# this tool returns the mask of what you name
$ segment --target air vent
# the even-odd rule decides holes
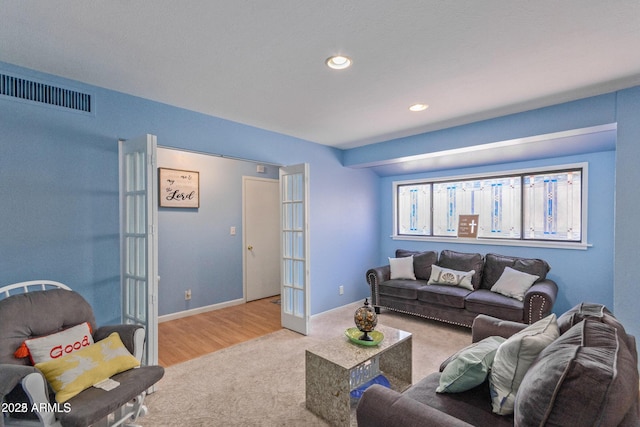
[[[0,95],[31,101],[88,113],[92,112],[92,98],[90,94],[80,92],[64,88],[38,82],[0,73]]]

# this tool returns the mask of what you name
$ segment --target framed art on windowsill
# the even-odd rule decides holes
[[[159,207],[185,208],[199,208],[199,172],[166,168],[158,168]]]

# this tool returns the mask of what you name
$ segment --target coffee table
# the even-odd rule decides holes
[[[364,346],[352,342],[344,335],[329,340],[320,345],[307,349],[305,358],[306,408],[335,426],[346,426],[355,425],[355,408],[358,400],[352,398],[350,392],[381,372],[389,381],[393,390],[403,391],[411,385],[412,377],[412,333],[379,324],[375,329],[385,334],[382,342],[375,346]]]

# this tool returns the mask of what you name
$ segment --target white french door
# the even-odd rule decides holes
[[[142,361],[147,365],[158,364],[157,317],[158,268],[157,255],[158,251],[157,228],[156,153],[157,141],[155,135],[146,135],[133,139],[119,142],[120,184],[121,269],[122,317],[123,323],[144,325],[146,332],[146,343]]]
[[[310,299],[309,288],[310,282],[308,224],[308,193],[309,183],[308,164],[294,165],[280,168],[281,234],[282,238],[281,247],[281,318],[282,326],[305,335],[309,334]]]

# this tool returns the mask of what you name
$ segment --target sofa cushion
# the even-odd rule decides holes
[[[506,266],[516,270],[538,276],[540,281],[545,279],[550,267],[546,261],[539,259],[532,259],[493,254],[486,254],[481,288],[485,289],[491,289],[501,276]]]
[[[592,320],[607,324],[615,328],[620,332],[619,336],[626,336],[626,332],[624,327],[604,305],[600,304],[584,302],[575,306],[563,314],[558,319],[558,324],[561,334],[563,334],[577,324],[586,319]]]
[[[56,415],[64,427],[85,427],[92,424],[117,410],[122,404],[123,400],[128,401],[140,394],[140,390],[149,388],[163,377],[164,369],[160,366],[155,365],[151,366],[143,366],[114,375],[112,379],[120,384],[117,388],[118,392],[116,393],[93,387],[89,388],[67,401],[71,411],[59,411]]]
[[[437,252],[433,251],[426,251],[422,252],[416,251],[410,251],[402,249],[396,249],[396,258],[405,257],[413,255],[414,267],[414,272],[417,280],[427,280],[430,278],[432,265],[437,263]]]
[[[497,427],[508,426],[513,427],[513,416],[502,416],[492,413],[490,403],[488,381],[467,391],[456,393],[436,393],[441,373],[436,372],[429,375],[415,384],[402,394],[417,401],[446,413],[475,426],[488,426]],[[429,425],[428,420],[424,420],[424,425]]]
[[[84,390],[118,373],[137,367],[140,363],[124,346],[118,334],[114,332],[109,337],[94,344],[57,359],[36,364],[35,367],[40,370],[56,393],[56,401],[62,403],[77,395]]]
[[[407,299],[415,300],[418,296],[418,289],[422,287],[426,286],[426,282],[421,280],[405,280],[400,279],[396,280],[389,280],[382,283],[378,286],[378,293],[381,295],[385,295]]]
[[[485,314],[505,320],[509,320],[519,322],[523,322],[524,310],[523,302],[517,300],[491,291],[486,289],[479,289],[466,296],[465,301],[465,308],[469,311],[480,314]]]
[[[624,342],[619,336],[620,332],[611,326],[591,320],[586,320],[576,325],[541,352],[537,360],[531,367],[522,382],[516,398],[514,419],[517,425],[526,426],[551,425],[619,425],[636,400],[638,391],[638,374],[635,360]]]
[[[530,274],[513,269],[510,267],[505,267],[502,274],[490,290],[523,302],[526,291],[539,279],[539,276]]]
[[[482,255],[478,253],[465,253],[448,250],[442,250],[437,264],[441,267],[459,271],[469,271],[474,270],[475,272],[471,280],[474,289],[478,289],[482,280],[483,270],[483,263],[484,263]]]
[[[461,287],[445,285],[429,285],[420,287],[417,291],[417,300],[425,302],[460,309],[465,308],[465,299],[471,291]]]
[[[390,279],[392,280],[396,279],[417,280],[414,272],[414,268],[413,255],[408,257],[394,258],[389,258],[390,274]]]
[[[515,398],[522,380],[539,353],[552,342],[559,337],[559,331],[555,314],[551,314],[510,337],[497,350],[489,379],[493,412],[502,415],[513,414]]]
[[[494,360],[495,354],[498,348],[506,339],[501,337],[491,336],[469,346],[459,351],[447,360],[448,362],[442,371],[438,387],[435,392],[442,393],[456,393],[469,390],[481,384],[486,380]]]

